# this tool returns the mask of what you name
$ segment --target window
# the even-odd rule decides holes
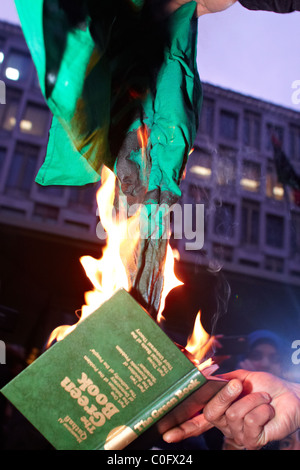
[[[210,198],[210,194],[209,190],[206,189],[197,185],[191,184],[189,186],[189,190],[188,195],[189,193],[189,198],[191,198],[193,202],[198,203],[200,203],[205,204],[203,203],[209,204]]]
[[[89,184],[82,187],[71,187],[70,190],[69,205],[74,208],[79,209],[87,210],[92,209],[96,200],[96,191],[99,185],[95,184]]]
[[[231,262],[233,261],[233,248],[229,246],[217,244],[213,244],[213,257],[218,260],[220,261]]]
[[[26,211],[21,209],[13,208],[15,207],[0,206],[0,214],[6,217],[17,218],[25,218],[26,216]]]
[[[222,205],[216,207],[215,217],[214,222],[214,232],[216,235],[228,238],[232,238],[234,236],[235,216],[235,205],[227,203],[223,203]]]
[[[282,145],[284,142],[284,131],[283,127],[271,124],[270,122],[268,125],[267,123],[267,135],[266,146],[267,150],[273,150],[272,139],[273,136],[278,139],[281,143]]]
[[[254,113],[250,111],[246,111],[244,116],[243,127],[243,141],[244,145],[258,149],[260,148],[261,138],[261,118],[259,114]]]
[[[0,147],[0,175],[1,175],[2,170],[4,162],[6,151],[6,149]]]
[[[220,135],[226,139],[235,140],[237,139],[238,131],[238,115],[229,111],[222,110],[220,114]]]
[[[243,200],[242,203],[241,231],[241,243],[244,245],[253,246],[257,246],[259,243],[259,219],[260,207],[259,203],[253,201]]]
[[[195,162],[195,163],[191,165],[190,170],[191,174],[204,179],[208,179],[211,177],[212,169],[211,171],[212,164],[212,160],[211,155],[206,152],[196,148],[194,152]]]
[[[78,231],[85,232],[89,232],[90,228],[90,226],[86,224],[74,221],[67,220],[63,223],[69,228]]]
[[[59,198],[63,196],[64,194],[64,189],[66,189],[62,186],[53,186],[55,185],[47,186],[42,186],[38,184],[37,186],[39,194],[49,197],[55,197]]]
[[[265,261],[265,269],[269,271],[280,273],[282,273],[284,270],[284,260],[281,258],[270,256],[266,256]]]
[[[243,189],[249,191],[255,192],[259,191],[260,186],[261,170],[261,165],[255,162],[249,161],[244,161],[243,163],[242,176],[240,183]]]
[[[27,106],[23,116],[20,122],[20,131],[25,134],[28,134],[40,137],[44,136],[46,131],[48,130],[49,117],[49,113],[48,109],[34,104],[29,103]]]
[[[19,52],[21,51],[12,50],[9,54],[5,63],[5,75],[7,79],[14,81],[26,81],[30,72],[31,60],[29,55],[25,53]]]
[[[6,105],[0,105],[0,129],[3,129],[7,131],[12,131],[16,124],[18,111],[21,95],[17,92],[6,87]]]
[[[216,171],[217,183],[222,186],[227,185],[234,185],[236,181],[236,150],[221,146],[219,150]]]
[[[296,213],[292,212],[291,214],[290,231],[290,250],[292,255],[300,255],[300,213]]]
[[[240,259],[239,260],[239,264],[243,266],[246,266],[250,268],[259,268],[259,263],[258,261],[242,258]]]
[[[282,248],[284,239],[284,221],[283,217],[271,214],[267,214],[266,219],[266,244],[271,247],[278,248]]]
[[[214,102],[212,99],[204,98],[203,101],[201,112],[199,128],[200,132],[205,135],[212,137],[213,136],[214,124]]]
[[[37,221],[54,223],[57,221],[59,214],[59,208],[53,206],[41,204],[36,204],[34,210],[33,215],[33,219]]]
[[[289,157],[292,159],[300,161],[300,127],[292,125],[291,124],[289,131]]]
[[[275,199],[279,201],[283,200],[284,196],[284,189],[281,183],[278,182],[277,172],[276,171],[275,166],[273,163],[269,162],[267,166],[266,181],[266,195],[267,197]]]
[[[29,194],[36,175],[36,171],[38,155],[38,148],[24,144],[18,144],[16,148],[15,152],[13,156],[6,184],[6,191],[7,193],[19,196],[26,194]]]

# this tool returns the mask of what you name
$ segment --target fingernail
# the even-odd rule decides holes
[[[172,434],[171,432],[167,432],[162,436],[164,441],[167,443],[172,443],[173,439],[172,438]]]
[[[269,394],[265,392],[261,392],[263,393],[261,394],[264,399],[269,402],[271,401],[271,398]]]
[[[228,393],[233,396],[239,394],[241,391],[241,386],[239,382],[235,381],[230,381],[228,384],[227,389]]]

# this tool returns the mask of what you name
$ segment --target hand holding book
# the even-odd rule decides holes
[[[260,448],[272,441],[284,438],[299,428],[300,424],[300,384],[293,384],[267,373],[261,372],[251,372],[242,370],[226,373],[223,377],[230,381],[215,397],[214,396],[204,408],[203,413],[173,429],[165,433],[163,437],[166,442],[177,442],[190,437],[200,435],[214,426],[221,430],[223,434],[237,445],[250,450],[255,450]]]
[[[154,438],[194,415],[213,395],[225,385],[225,380],[204,376],[165,334],[144,309],[125,290],[120,290],[97,310],[85,319],[61,341],[53,345],[33,363],[7,385],[1,391],[57,450],[90,450],[94,449],[117,450],[124,449],[140,437],[144,440],[136,445],[149,448],[153,434]],[[149,429],[151,436],[145,436]]]

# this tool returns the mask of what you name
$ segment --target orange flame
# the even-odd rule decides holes
[[[104,167],[101,178],[103,183],[97,194],[97,199],[101,222],[108,235],[106,247],[104,248],[102,257],[98,260],[88,256],[81,257],[80,261],[88,277],[94,286],[94,290],[86,293],[85,298],[86,305],[82,306],[82,318],[84,318],[98,308],[118,290],[122,288],[128,291],[130,288],[130,280],[126,269],[122,260],[121,254],[124,250],[124,246],[125,240],[128,251],[132,253],[138,241],[138,229],[137,231],[138,215],[130,219],[122,218],[122,208],[119,208],[119,218],[113,217],[113,213],[115,190],[115,184],[116,178],[113,172]],[[130,231],[130,237],[127,236]]]
[[[139,212],[127,219],[127,207],[125,202],[123,207],[118,207],[118,218],[114,212],[116,180],[115,174],[107,168],[103,167],[101,178],[102,183],[97,195],[97,201],[101,223],[107,235],[107,241],[101,259],[95,259],[90,256],[84,256],[79,259],[94,289],[85,293],[85,304],[81,309],[81,315],[78,322],[73,326],[66,325],[56,328],[49,338],[47,346],[51,345],[54,340],[59,341],[76,328],[77,324],[96,310],[117,291],[122,288],[130,292],[131,285],[131,273],[135,273],[134,254],[140,239],[140,225]],[[158,324],[162,320],[166,297],[172,289],[183,284],[176,276],[174,271],[175,253],[168,242],[164,271],[164,284],[161,296],[160,306],[157,318]],[[194,331],[187,344],[186,350],[194,359],[194,363],[198,364],[205,350],[209,337],[201,325],[199,313],[196,319]],[[148,141],[148,132],[146,127],[141,127],[137,133],[142,152],[142,163],[146,165],[146,149]]]
[[[103,167],[101,178],[102,184],[97,194],[97,200],[101,222],[102,225],[107,234],[107,242],[100,259],[96,259],[90,256],[84,256],[79,259],[87,276],[93,285],[94,289],[85,293],[85,304],[81,309],[81,315],[78,323],[74,325],[70,326],[65,325],[57,328],[51,333],[47,346],[49,346],[54,340],[58,341],[61,340],[75,328],[77,324],[96,310],[117,291],[122,288],[128,291],[130,290],[130,275],[122,260],[122,253],[127,252],[127,258],[133,253],[139,239],[138,222],[138,213],[129,219],[123,217],[125,208],[119,207],[119,214],[118,218],[114,212],[115,185],[116,179],[114,173],[107,168]]]
[[[191,335],[188,340],[186,347],[187,351],[192,354],[195,359],[199,360],[203,359],[208,351],[210,346],[209,342],[210,336],[205,330],[202,325],[201,320],[201,312],[199,311],[196,317],[193,331]]]
[[[143,153],[145,153],[147,147],[148,141],[148,130],[146,126],[141,126],[137,131],[138,140]]]
[[[163,312],[165,305],[165,303],[167,296],[172,289],[183,284],[175,275],[174,268],[176,252],[172,250],[170,244],[168,244],[167,249],[166,259],[164,269],[164,283],[162,292],[161,297],[160,306],[157,318],[157,322],[160,323],[163,318]]]

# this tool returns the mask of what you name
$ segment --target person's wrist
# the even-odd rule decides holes
[[[226,437],[224,437],[223,442],[222,450],[245,450],[245,446],[241,446],[236,444],[234,440]]]
[[[298,407],[296,408],[295,419],[295,424],[297,429],[300,428],[300,384],[298,383],[290,383],[289,386],[298,400]]]

